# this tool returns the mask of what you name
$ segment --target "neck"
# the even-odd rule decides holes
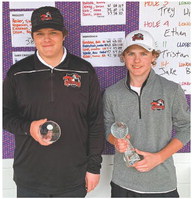
[[[138,87],[142,87],[142,86],[144,82],[144,81],[141,80],[131,79],[130,84],[131,86]]]
[[[57,58],[59,59],[53,59],[55,60],[49,59],[45,59],[43,58],[45,62],[49,65],[53,67],[55,67],[59,65],[62,57]]]
[[[59,65],[63,56],[64,53],[64,49],[62,50],[55,56],[56,55],[48,57],[44,56],[42,56],[39,52],[40,57],[49,65],[53,67],[55,67]]]
[[[134,77],[136,76],[132,77],[131,73],[130,75],[130,85],[136,87],[142,87],[143,83],[144,83],[148,76],[150,74],[147,74],[147,76],[140,76]]]

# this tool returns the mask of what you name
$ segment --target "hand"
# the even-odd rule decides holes
[[[42,120],[33,121],[31,124],[30,129],[30,133],[33,138],[42,145],[47,146],[51,144],[49,143],[45,143],[47,142],[43,141],[39,133],[39,129],[40,125],[44,124],[47,120],[48,119],[40,119]]]
[[[100,178],[100,174],[95,174],[88,172],[86,172],[86,174],[85,179],[87,192],[89,192],[93,190],[97,185],[99,182]]]
[[[151,170],[155,167],[159,165],[160,163],[161,165],[161,158],[159,154],[158,153],[154,153],[144,152],[137,149],[134,150],[138,153],[138,154],[143,156],[143,159],[140,161],[136,162],[133,166],[135,169],[141,172],[147,172]]]
[[[114,145],[117,151],[119,151],[121,153],[125,152],[127,150],[128,146],[128,141],[125,139],[119,139],[115,138],[114,143]],[[130,139],[130,135],[127,135],[126,138],[129,139]]]

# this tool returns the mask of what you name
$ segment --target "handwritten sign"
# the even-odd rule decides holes
[[[95,1],[85,1],[81,2],[81,24],[82,26],[91,25],[101,25],[120,24],[126,24],[126,2],[100,1],[99,2]]]
[[[122,51],[122,42],[125,36],[125,32],[105,32],[101,33],[81,33],[81,57],[86,60],[90,62],[93,66],[122,66],[125,65],[121,62],[119,57]]]
[[[32,11],[13,11],[11,12],[10,13],[10,19],[11,29],[12,43],[12,47],[33,47],[34,45],[33,40],[31,36],[31,22],[30,20]]]
[[[32,51],[20,51],[18,52],[12,52],[13,61],[13,65],[14,64],[22,59],[24,59],[24,58],[33,54],[35,53]]]
[[[157,49],[161,51],[161,54],[157,61],[157,65],[153,69],[159,74],[166,77],[168,79],[176,82],[180,84],[185,92],[185,94],[190,94],[190,87],[191,83],[190,79],[191,71],[190,48],[191,50],[190,32],[191,26],[190,13],[190,7],[191,1],[146,1],[144,2],[140,2],[140,28],[148,31],[154,36],[157,45]]]

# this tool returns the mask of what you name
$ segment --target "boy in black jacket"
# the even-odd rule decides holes
[[[17,197],[85,197],[86,193],[94,189],[99,182],[100,174],[100,170],[102,159],[101,154],[103,149],[104,137],[102,106],[99,83],[94,68],[86,61],[69,53],[63,45],[67,32],[63,24],[63,17],[58,9],[54,7],[42,7],[33,11],[31,20],[32,24],[32,35],[37,50],[34,55],[28,57],[18,62],[11,67],[4,82],[4,101],[3,105],[4,117],[4,128],[15,135],[15,145],[16,143],[14,162],[14,180],[17,185]],[[61,135],[58,141],[51,144],[43,141],[39,133],[40,126],[48,120],[52,120],[59,124],[61,131]]]

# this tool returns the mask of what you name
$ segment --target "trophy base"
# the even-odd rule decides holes
[[[126,164],[127,167],[129,167],[133,165],[135,163],[141,160],[141,159],[137,153],[133,153],[132,155],[128,155],[124,154],[124,160]]]

